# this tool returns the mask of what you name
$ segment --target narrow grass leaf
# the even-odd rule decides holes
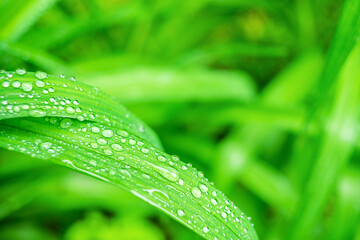
[[[169,68],[165,71],[163,68],[151,67],[137,67],[113,72],[103,73],[88,73],[80,75],[79,79],[95,86],[101,86],[103,91],[117,97],[124,103],[134,102],[153,101],[211,101],[224,100],[247,101],[251,100],[255,95],[255,87],[251,78],[246,74],[242,72],[218,71],[203,69],[181,69]],[[106,78],[106,83],[102,80]]]
[[[336,91],[333,100],[333,104],[325,123],[323,140],[311,174],[306,186],[304,197],[299,205],[291,233],[289,239],[299,240],[308,238],[310,233],[317,223],[330,195],[334,182],[338,179],[339,175],[346,165],[357,143],[357,136],[356,132],[359,116],[358,104],[360,100],[360,72],[358,68],[360,61],[360,44],[357,44],[351,53],[344,67],[337,83]]]
[[[0,16],[0,39],[5,40],[14,41],[21,37],[43,14],[48,9],[58,0],[17,0],[15,1],[2,1],[0,8],[1,15]]]
[[[22,71],[1,72],[0,145],[8,149],[17,151],[67,167],[121,187],[131,192],[138,197],[160,209],[175,219],[207,239],[237,239],[256,240],[257,236],[251,223],[244,213],[239,209],[218,190],[199,172],[189,164],[182,163],[177,156],[170,156],[157,147],[160,143],[153,132],[124,108],[99,90],[86,85],[41,73],[26,73]]]

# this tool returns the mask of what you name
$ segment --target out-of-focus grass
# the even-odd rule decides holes
[[[155,129],[168,152],[177,154],[201,170],[243,210],[252,217],[260,239],[360,239],[360,192],[359,185],[360,172],[358,147],[359,57],[360,2],[356,0],[338,1],[333,0],[257,1],[210,0],[160,1],[82,0],[78,1],[0,0],[0,68],[8,69],[25,68],[33,71],[42,70],[55,74],[76,75],[78,80],[96,85],[126,104],[129,109]],[[7,151],[0,149],[0,239],[111,239],[120,235],[125,239],[174,239],[200,239],[196,235],[149,206],[120,190],[84,176]],[[100,231],[103,238],[96,237]]]

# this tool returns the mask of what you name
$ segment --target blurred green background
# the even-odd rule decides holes
[[[30,71],[42,70],[52,74],[61,74],[98,87],[115,97],[158,133],[168,153],[179,155],[183,161],[191,163],[200,170],[221,190],[252,218],[260,239],[270,240],[285,239],[318,239],[335,240],[360,239],[360,174],[358,133],[360,65],[357,29],[359,21],[359,0],[350,0],[341,17],[344,2],[339,0],[122,0],[0,0],[0,69],[12,70],[24,68]],[[122,190],[87,176],[16,153],[0,149],[0,240],[18,240],[64,239],[69,240],[123,239],[176,240],[201,238],[153,207]]]

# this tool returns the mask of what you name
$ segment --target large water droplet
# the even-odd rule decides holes
[[[69,106],[69,107],[66,108],[66,112],[70,114],[74,113],[75,112],[74,108]]]
[[[111,145],[111,148],[116,151],[122,151],[123,149],[121,145],[115,143]]]
[[[195,187],[191,189],[191,192],[194,197],[199,198],[201,197],[201,192],[199,188]]]
[[[218,203],[216,199],[212,198],[210,201],[213,205],[217,205]]]
[[[129,133],[127,131],[123,130],[119,130],[118,129],[117,134],[123,137],[128,137],[129,135]]]
[[[60,127],[65,128],[67,128],[71,126],[72,124],[72,120],[68,118],[64,118],[60,123]]]
[[[14,81],[12,84],[13,87],[15,88],[19,88],[21,86],[21,82],[19,81]]]
[[[97,127],[92,127],[91,130],[93,133],[99,133],[100,131],[101,130]]]
[[[2,84],[2,86],[6,88],[10,86],[10,82],[8,81],[4,81]]]
[[[113,155],[113,152],[109,149],[104,149],[104,153],[107,155]]]
[[[39,71],[35,73],[35,77],[41,80],[47,78],[47,74],[44,72]]]
[[[102,138],[98,139],[97,142],[101,145],[106,145],[107,143],[108,142],[104,139],[100,139]]]
[[[149,153],[149,149],[147,148],[142,148],[141,151],[146,154]]]
[[[179,175],[177,170],[171,167],[167,166],[163,166],[163,167],[152,165],[158,173],[159,173],[165,178],[170,181],[177,181],[179,179]]]
[[[33,86],[32,83],[28,82],[24,82],[23,84],[22,82],[22,89],[27,92],[31,91]]]
[[[102,133],[103,136],[109,138],[113,136],[113,131],[111,130],[104,130]]]
[[[206,185],[202,184],[199,185],[201,191],[203,192],[207,192],[208,191],[208,187]]]
[[[35,85],[38,87],[44,87],[45,85],[46,84],[42,81],[38,80],[39,81],[36,81]]]
[[[26,70],[24,69],[17,69],[15,72],[19,75],[25,75],[26,74]]]

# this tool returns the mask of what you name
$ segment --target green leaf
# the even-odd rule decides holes
[[[117,97],[123,102],[164,101],[199,101],[201,102],[222,100],[249,101],[255,96],[255,87],[251,77],[243,72],[236,72],[215,70],[199,69],[187,69],[167,68],[167,69],[151,66],[143,66],[141,67],[134,67],[112,72],[103,72],[97,73],[93,72],[81,74],[78,78],[94,86],[100,86],[106,92]],[[102,81],[105,77],[108,81]]]
[[[258,238],[251,223],[244,213],[239,209],[218,190],[199,172],[189,164],[182,163],[178,157],[169,155],[162,151],[157,137],[148,127],[115,101],[96,88],[60,77],[50,76],[42,72],[32,73],[26,73],[23,69],[15,72],[1,72],[0,94],[1,98],[0,115],[0,146],[52,162],[95,177],[123,188],[158,208],[207,239],[244,239],[253,240]]]
[[[342,70],[342,71],[337,83],[333,98],[328,101],[331,105],[328,114],[325,118],[322,140],[318,154],[314,160],[315,163],[305,189],[304,195],[299,205],[291,233],[290,239],[306,239],[319,220],[327,202],[334,185],[351,156],[356,146],[358,137],[356,133],[359,117],[359,111],[358,104],[360,100],[360,72],[358,67],[360,63],[360,44],[356,44]]]
[[[0,39],[13,41],[16,40],[24,34],[43,14],[48,9],[57,1],[55,0],[18,0],[14,1],[3,1],[0,7],[0,13],[1,11],[0,20]]]

